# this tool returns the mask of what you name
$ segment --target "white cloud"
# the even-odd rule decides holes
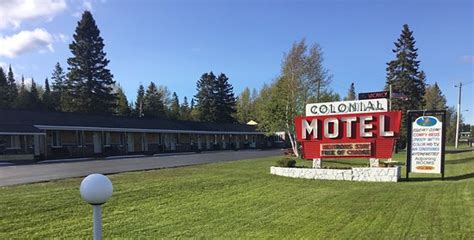
[[[94,0],[80,0],[80,4],[76,9],[72,16],[78,18],[80,18],[85,10],[90,11],[92,12],[93,8],[93,4]],[[105,1],[102,1],[100,2],[105,3]],[[95,2],[97,2],[96,0]]]
[[[11,27],[18,28],[24,20],[32,20],[40,18],[43,18],[49,21],[52,20],[55,15],[62,11],[66,9],[67,5],[65,0],[0,0],[0,29]]]
[[[36,28],[35,30],[31,31],[22,31],[12,36],[0,37],[0,46],[2,46],[0,49],[0,56],[5,56],[11,58],[15,57],[21,54],[32,51],[45,52],[49,51],[52,52],[54,51],[53,45],[54,39],[52,35],[44,29],[40,28]]]
[[[83,8],[86,10],[91,11],[92,9],[92,2],[90,1],[85,0],[83,3]]]
[[[466,55],[462,57],[462,61],[466,63],[474,63],[474,55]]]
[[[4,62],[0,62],[0,66],[4,71],[4,72],[8,71],[9,64],[8,66],[8,64]]]
[[[63,34],[55,34],[54,37],[55,41],[64,43],[68,42],[69,39],[68,36],[67,36]]]

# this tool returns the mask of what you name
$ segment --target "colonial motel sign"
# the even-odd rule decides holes
[[[409,110],[407,118],[407,129],[408,133],[407,140],[407,166],[406,177],[408,180],[410,172],[421,173],[442,173],[442,179],[444,179],[445,148],[446,130],[446,111],[442,110],[438,111],[418,111]],[[437,119],[441,117],[441,121]]]
[[[376,159],[383,158],[387,159],[392,157],[392,150],[396,139],[399,135],[401,120],[401,111],[388,111],[388,103],[387,99],[369,99],[363,100],[322,103],[310,104],[306,105],[306,116],[301,116],[295,117],[295,123],[297,136],[297,140],[302,144],[303,154],[303,158],[310,159],[335,158],[351,158],[355,157],[374,158]]]

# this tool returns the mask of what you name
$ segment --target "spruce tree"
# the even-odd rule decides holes
[[[183,102],[180,107],[180,120],[190,120],[191,118],[191,110],[188,101],[187,97],[185,96],[183,100]]]
[[[137,91],[137,96],[134,105],[134,110],[133,115],[137,117],[142,117],[143,115],[143,107],[144,101],[143,103],[145,92],[144,87],[141,83]]]
[[[70,99],[68,99],[70,107],[67,111],[72,111],[94,113],[114,113],[116,102],[116,96],[113,90],[115,82],[112,75],[107,67],[109,62],[104,51],[104,44],[100,32],[90,11],[85,11],[80,20],[73,36],[73,41],[69,46],[73,56],[67,60],[69,67],[69,72],[67,76],[67,88]]]
[[[229,78],[222,72],[217,78],[215,84],[214,83],[215,91],[214,89],[215,94],[216,114],[217,116],[215,122],[235,122],[234,114],[236,113],[236,100],[233,91],[233,86],[228,82]]]
[[[115,114],[121,116],[128,116],[131,114],[131,110],[126,96],[121,86],[119,85],[118,84],[116,92],[117,96],[117,107],[115,111]]]
[[[349,101],[356,100],[356,96],[354,83],[351,83],[350,88],[349,88],[347,96],[343,99],[346,101]]]
[[[8,90],[9,90],[7,79],[6,75],[2,67],[0,67],[0,108],[7,108],[10,106]]]
[[[28,109],[37,109],[42,107],[42,104],[40,99],[39,96],[40,95],[37,87],[36,83],[32,77],[31,84],[31,85],[29,93],[29,102],[27,106]]]
[[[173,92],[170,108],[170,119],[176,119],[174,120],[180,119],[180,108],[179,99],[176,93],[177,92]]]
[[[424,73],[420,72],[419,67],[420,61],[417,59],[418,55],[415,45],[416,42],[413,36],[413,32],[409,28],[406,23],[403,27],[400,37],[395,44],[395,48],[392,50],[396,57],[397,58],[387,63],[387,69],[386,85],[385,89],[389,89],[389,85],[391,84],[392,92],[400,93],[408,97],[408,100],[400,99],[391,99],[392,103],[392,110],[401,110],[404,114],[408,110],[417,110],[422,109],[424,105],[425,85],[425,77]],[[405,148],[406,138],[406,116],[403,115],[401,132],[399,141],[398,142],[399,147]]]
[[[143,112],[145,117],[160,117],[162,118],[166,116],[165,108],[164,106],[162,93],[158,91],[158,89],[155,83],[151,82],[147,89],[144,97]]]
[[[51,77],[52,81],[52,92],[51,90],[52,105],[54,106],[54,110],[59,111],[70,108],[71,107],[67,105],[73,100],[69,99],[68,100],[69,95],[67,95],[67,90],[66,83],[67,85],[65,74],[59,62],[57,62],[55,66]]]
[[[44,92],[42,98],[43,107],[48,110],[55,110],[56,107],[55,107],[52,94],[50,87],[48,78],[45,79]]]
[[[208,73],[204,73],[198,81],[197,84],[197,93],[194,97],[196,101],[197,118],[202,121],[212,122],[217,120],[217,117],[215,105],[215,91],[214,93],[216,77],[212,72]]]
[[[196,107],[194,98],[191,99],[190,108],[190,117],[189,115],[190,120],[198,121],[200,118],[198,109]]]
[[[21,109],[25,109],[29,108],[30,104],[30,93],[27,91],[24,80],[24,77],[22,76],[17,98],[16,99],[14,104],[15,108]]]
[[[14,102],[18,95],[18,90],[14,76],[11,66],[10,64],[7,76],[8,94],[8,102],[9,100],[10,107],[14,107]]]

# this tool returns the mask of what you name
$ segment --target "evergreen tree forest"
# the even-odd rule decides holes
[[[331,89],[332,76],[324,64],[324,57],[322,49],[317,43],[309,44],[303,39],[294,43],[283,57],[280,72],[271,83],[264,84],[258,89],[243,88],[241,92],[235,93],[229,77],[224,72],[216,75],[210,70],[191,80],[197,84],[194,96],[181,96],[155,81],[149,81],[145,85],[141,83],[137,86],[135,99],[128,99],[124,90],[114,79],[105,50],[104,40],[91,12],[85,11],[78,22],[69,48],[72,55],[67,59],[67,65],[63,66],[58,61],[52,68],[51,74],[38,83],[31,77],[15,76],[11,66],[7,68],[0,67],[0,108],[5,108],[115,115],[139,118],[165,118],[175,120],[183,120],[246,124],[251,120],[257,121],[259,130],[269,133],[277,131],[286,131],[290,134],[294,131],[293,116],[303,114],[305,103],[325,102],[357,99],[355,86],[352,82],[343,98]],[[454,141],[456,113],[454,108],[449,106],[438,83],[427,85],[427,74],[421,69],[414,34],[407,25],[403,25],[400,37],[395,41],[393,50],[394,58],[387,63],[386,71],[385,90],[391,89],[398,97],[392,99],[392,109],[403,111],[420,109],[447,110],[448,116],[448,142]],[[406,140],[405,117],[402,123],[402,134],[398,145],[403,148]]]

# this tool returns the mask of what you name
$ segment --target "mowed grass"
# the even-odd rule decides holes
[[[176,238],[229,239],[344,239],[348,238],[369,239],[474,239],[474,151],[447,155],[446,180],[441,182],[438,175],[414,175],[412,180],[396,183],[370,183],[295,179],[269,175],[269,169],[278,158],[265,158],[178,168],[109,175],[114,185],[114,195],[103,207],[103,238]],[[0,188],[0,239],[23,238],[49,238],[91,238],[92,208],[80,199],[79,186],[81,178]],[[367,165],[366,161],[358,160],[327,161],[327,165],[345,166],[352,165]],[[395,159],[402,160],[405,155],[399,154]],[[298,165],[309,164],[299,160]]]

